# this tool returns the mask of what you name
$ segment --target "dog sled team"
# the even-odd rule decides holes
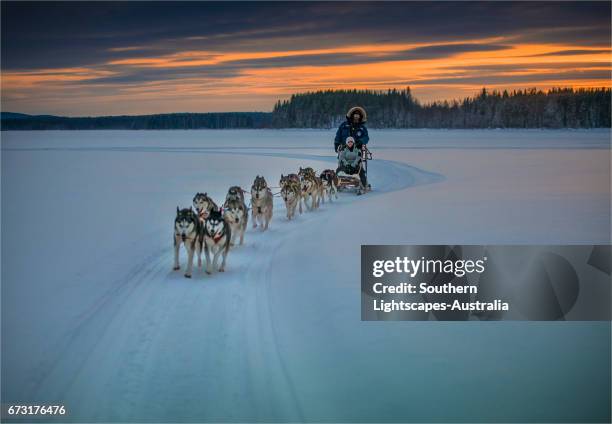
[[[191,278],[193,273],[193,262],[197,257],[197,266],[202,267],[202,252],[205,252],[205,273],[224,272],[230,248],[236,244],[243,245],[249,219],[249,209],[253,228],[259,227],[264,231],[268,229],[273,215],[273,196],[280,195],[285,203],[287,220],[293,220],[297,209],[302,215],[304,208],[309,211],[316,210],[327,199],[329,203],[338,198],[338,191],[353,189],[359,194],[369,191],[370,187],[367,181],[367,162],[372,157],[366,146],[369,140],[367,130],[365,126],[366,116],[365,110],[359,106],[349,109],[345,121],[338,129],[334,142],[334,148],[338,155],[338,166],[336,170],[326,169],[318,175],[312,167],[299,168],[299,172],[281,176],[279,184],[280,192],[275,195],[263,176],[256,176],[249,193],[238,186],[229,187],[224,203],[220,206],[206,193],[195,193],[192,207],[181,209],[177,207],[174,225],[174,270],[180,270],[179,253],[182,244],[187,252],[186,278]],[[250,194],[250,207],[246,204],[245,193]]]

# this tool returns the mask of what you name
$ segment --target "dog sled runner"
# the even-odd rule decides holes
[[[338,190],[342,192],[355,192],[358,196],[371,190],[371,185],[367,179],[368,161],[372,159],[372,154],[364,144],[361,149],[361,160],[358,169],[356,169],[354,173],[349,174],[345,172],[340,165],[340,161],[338,161],[338,165],[339,169],[337,173],[338,181]],[[359,174],[363,168],[366,176],[367,185],[363,186],[359,177]]]

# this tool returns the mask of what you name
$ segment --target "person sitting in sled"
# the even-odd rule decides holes
[[[365,170],[360,166],[361,162],[361,151],[356,146],[354,138],[349,136],[346,140],[345,147],[340,150],[338,158],[339,158],[339,165],[337,169],[337,173],[341,171],[348,175],[352,175],[358,173],[362,186],[366,187],[367,183],[366,179]]]
[[[341,124],[337,131],[334,142],[335,151],[338,152],[339,148],[343,147],[347,138],[352,137],[358,149],[361,149],[363,145],[367,144],[369,140],[368,132],[365,124],[367,117],[365,110],[361,107],[357,106],[351,108],[346,115],[346,121]]]

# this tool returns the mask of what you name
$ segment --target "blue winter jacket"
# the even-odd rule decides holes
[[[367,129],[363,123],[353,124],[347,120],[341,124],[337,131],[334,142],[334,147],[337,152],[339,145],[343,145],[346,143],[346,139],[350,136],[354,138],[357,147],[359,148],[363,145],[367,144],[369,140],[368,132]]]

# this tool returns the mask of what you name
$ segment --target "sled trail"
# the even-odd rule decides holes
[[[183,278],[186,255],[181,251],[182,271],[173,271],[172,225],[177,206],[188,207],[195,193],[206,191],[219,203],[233,184],[249,189],[256,174],[265,176],[269,186],[277,186],[280,176],[310,165],[318,171],[337,166],[327,131],[198,131],[181,133],[155,132],[59,132],[3,134],[2,159],[3,178],[21,183],[3,185],[3,266],[2,270],[3,402],[66,403],[72,421],[267,421],[418,421],[431,416],[431,399],[442,402],[432,418],[440,421],[469,420],[471,410],[493,404],[500,406],[489,420],[521,421],[516,411],[543,408],[533,393],[544,392],[565,402],[545,408],[565,415],[546,417],[557,422],[571,411],[588,411],[589,400],[566,396],[568,384],[583,393],[606,393],[605,356],[609,325],[558,329],[536,324],[487,327],[432,325],[425,323],[369,323],[360,321],[360,244],[512,243],[607,242],[602,235],[609,234],[609,181],[609,149],[601,151],[609,133],[592,133],[585,149],[554,140],[575,140],[575,133],[552,132],[540,149],[524,149],[523,133],[489,132],[512,150],[480,149],[486,142],[466,142],[464,151],[456,145],[472,132],[436,132],[419,141],[419,132],[381,132],[372,147],[374,158],[368,165],[373,191],[361,196],[342,192],[339,199],[287,222],[281,198],[274,198],[274,214],[269,231],[247,230],[244,244],[229,251],[226,272],[208,276],[196,268],[192,279]],[[482,390],[483,381],[505,381],[510,374],[516,383]],[[511,369],[500,369],[495,357],[516,356]],[[576,362],[576,346],[594,346],[581,363]],[[428,381],[428,385],[412,385],[410,381]],[[372,362],[384,357],[384,367]]]

